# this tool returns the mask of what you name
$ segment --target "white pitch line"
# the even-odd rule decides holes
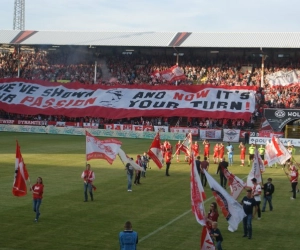
[[[143,237],[138,241],[141,242],[153,235],[170,225],[174,222],[178,220],[187,214],[191,212],[191,209],[187,211],[174,219],[163,226],[158,228],[158,229]],[[215,196],[211,196],[211,197],[204,201],[204,203],[205,203],[212,199]],[[244,176],[246,177],[242,178],[243,180],[248,176]]]
[[[166,224],[160,227],[156,230],[145,236],[140,239],[139,238],[139,243],[145,240],[151,236],[157,233],[173,223],[178,220],[192,211],[191,209],[187,211],[175,218]],[[212,195],[211,197],[204,201],[204,203],[205,203],[212,199],[213,197]]]

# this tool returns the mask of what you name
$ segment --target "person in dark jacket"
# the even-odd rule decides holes
[[[197,156],[197,159],[195,160],[196,166],[197,171],[200,177],[201,172],[201,168],[200,164],[201,166],[200,156]]]
[[[132,165],[131,166],[130,162],[128,162],[125,167],[125,169],[127,172],[127,190],[128,192],[132,192],[132,180],[134,171]],[[133,158],[131,158],[131,161],[133,161]]]
[[[257,206],[256,201],[252,196],[252,190],[250,189],[248,190],[247,191],[247,195],[242,199],[241,203],[243,207],[243,209],[246,215],[243,219],[243,223],[244,233],[243,237],[248,237],[248,239],[252,239],[252,224],[253,212],[253,208],[257,209],[256,208]]]
[[[169,170],[171,163],[172,158],[172,154],[171,149],[168,149],[166,153],[165,152],[165,156],[164,159],[165,157],[166,169],[166,176],[170,176],[169,174]]]
[[[223,242],[223,238],[221,233],[217,225],[218,225],[218,223],[214,221],[213,223],[212,221],[212,228],[210,232],[210,234],[213,240],[216,245],[216,249],[218,250],[222,250],[222,248],[221,243]]]
[[[272,194],[274,193],[275,189],[274,185],[272,183],[272,178],[268,178],[267,180],[268,182],[263,185],[263,193],[264,191],[263,203],[262,212],[265,212],[265,210],[267,202],[268,202],[270,211],[274,210],[273,209],[272,200]]]
[[[220,185],[226,189],[227,180],[223,173],[222,168],[228,169],[228,163],[227,161],[226,163],[225,156],[219,164],[218,167],[216,174],[218,174],[219,172],[220,176]]]

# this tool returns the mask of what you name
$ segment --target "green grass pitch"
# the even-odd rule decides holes
[[[181,155],[181,162],[177,163],[173,158],[170,170],[170,177],[165,177],[165,169],[160,170],[151,162],[145,178],[141,178],[141,185],[133,187],[133,193],[127,192],[127,183],[126,172],[122,163],[118,157],[111,166],[104,160],[93,160],[89,161],[96,175],[94,185],[98,188],[94,195],[94,202],[83,202],[83,183],[80,177],[85,165],[85,136],[72,136],[1,132],[0,159],[0,249],[75,249],[89,249],[112,250],[119,249],[118,234],[123,228],[125,221],[130,220],[139,235],[138,250],[191,250],[200,249],[200,237],[202,228],[196,221],[191,211],[190,192],[190,166],[182,160],[185,156]],[[273,197],[274,212],[266,211],[262,216],[262,220],[253,220],[253,240],[242,238],[243,232],[242,222],[237,232],[232,233],[227,230],[228,224],[221,213],[219,219],[219,227],[224,237],[223,248],[227,250],[242,249],[270,250],[279,249],[299,249],[299,204],[300,196],[295,200],[290,200],[290,183],[280,167],[276,168],[267,168],[263,176],[264,180],[271,177],[275,186],[275,193]],[[43,201],[41,207],[41,216],[38,223],[34,223],[34,213],[32,209],[32,197],[30,191],[26,197],[16,197],[12,195],[12,187],[14,174],[16,138],[21,146],[21,151],[33,185],[38,176],[42,177],[45,185]],[[135,158],[137,154],[141,154],[149,148],[151,141],[140,139],[128,139],[122,138],[122,149],[129,155]],[[239,151],[235,143],[234,167],[229,167],[230,171],[244,180],[250,171],[250,167],[240,167]],[[207,199],[205,206],[208,212],[210,202],[214,200],[211,190],[206,186]],[[219,178],[215,174],[217,165],[212,163],[208,172],[219,182]],[[245,192],[238,197],[240,201]],[[173,140],[172,145],[177,144]]]

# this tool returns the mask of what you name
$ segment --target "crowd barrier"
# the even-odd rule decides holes
[[[92,135],[102,137],[117,137],[132,138],[149,139],[153,139],[157,133],[154,131],[143,131],[117,130],[95,129],[82,128],[66,127],[44,126],[30,126],[26,125],[22,126],[16,125],[0,125],[0,131],[7,132],[35,133],[44,134],[51,134],[74,135],[85,135],[85,131],[89,131]],[[176,140],[174,141],[183,140],[186,138],[186,133],[178,133],[164,132],[160,134],[161,140]]]

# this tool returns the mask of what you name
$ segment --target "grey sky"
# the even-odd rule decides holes
[[[123,0],[25,0],[26,4],[25,15],[25,30],[32,30],[109,31],[179,31],[202,32],[299,32],[299,20],[300,0],[254,0],[250,1],[234,0],[134,0],[127,1]],[[14,0],[1,0],[0,17],[0,30],[11,30],[13,27],[13,22]]]

